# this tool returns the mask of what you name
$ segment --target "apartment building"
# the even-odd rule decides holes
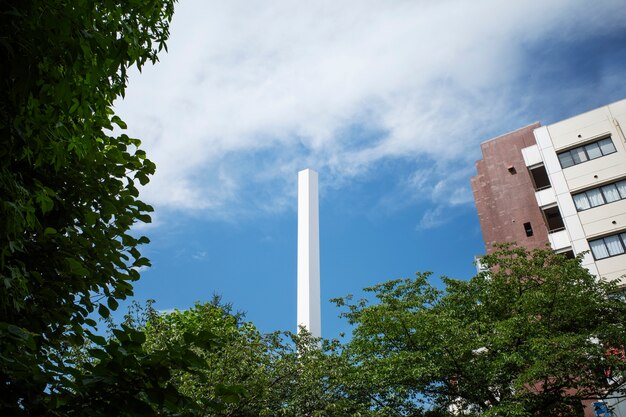
[[[626,136],[626,99],[547,126],[536,123],[480,144],[484,158],[476,163],[477,173],[471,182],[487,252],[492,252],[494,242],[515,242],[529,248],[543,247],[548,243],[557,252],[574,255],[584,252],[583,265],[595,275],[608,280],[621,279],[626,285]]]

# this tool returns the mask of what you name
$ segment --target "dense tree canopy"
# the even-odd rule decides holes
[[[389,281],[368,289],[376,295],[377,302],[359,301],[353,304],[349,298],[337,299],[338,304],[348,308],[345,315],[354,327],[352,340],[344,345],[334,341],[319,342],[303,332],[299,335],[274,333],[266,336],[218,303],[198,304],[193,309],[163,315],[149,314],[151,320],[144,320],[147,337],[146,348],[169,351],[190,334],[206,334],[215,343],[193,349],[201,360],[195,373],[185,370],[174,371],[172,381],[179,391],[194,401],[206,416],[403,416],[444,417],[461,412],[465,415],[524,416],[581,416],[581,401],[623,394],[625,365],[621,348],[626,340],[626,303],[615,285],[598,280],[580,265],[580,259],[568,259],[549,250],[528,251],[514,247],[505,247],[482,260],[492,270],[465,281],[443,278],[445,288],[439,289],[429,283],[429,274],[418,274],[415,279]]]
[[[581,416],[581,400],[601,398],[609,393],[623,395],[625,363],[622,355],[626,340],[626,303],[615,285],[598,280],[580,265],[580,259],[568,259],[549,250],[528,250],[508,246],[482,259],[492,272],[480,274],[467,282],[444,278],[445,290],[437,289],[428,282],[428,274],[418,274],[415,279],[394,280],[366,289],[376,295],[379,303],[353,302],[345,298],[336,301],[349,309],[344,314],[355,327],[352,340],[347,348],[353,362],[371,382],[370,387],[383,404],[392,404],[399,415],[409,415],[425,408],[443,413],[458,411],[473,415],[524,416]]]
[[[357,397],[348,396],[348,383],[351,370],[338,350],[339,344],[326,342],[322,347],[319,342],[304,331],[299,334],[281,333],[261,334],[252,323],[244,321],[240,315],[231,315],[229,306],[215,301],[198,305],[188,310],[159,315],[148,311],[148,320],[138,320],[146,323],[147,350],[170,351],[186,337],[203,334],[215,342],[204,347],[198,347],[193,350],[202,360],[196,372],[186,370],[176,371],[172,380],[180,392],[194,401],[204,416],[291,416],[343,416],[368,415],[369,405]]]
[[[112,102],[124,94],[128,68],[156,61],[158,51],[165,47],[174,0],[72,0],[8,0],[0,3],[0,81],[1,91],[0,116],[0,297],[0,408],[16,413],[39,414],[56,406],[55,395],[69,393],[73,369],[63,355],[68,346],[82,344],[94,323],[92,312],[106,317],[119,301],[132,294],[132,282],[139,278],[137,268],[149,263],[136,249],[147,238],[130,235],[129,230],[136,221],[148,221],[151,207],[138,200],[137,183],[145,184],[155,167],[138,147],[140,142],[120,132],[126,125],[112,110]]]

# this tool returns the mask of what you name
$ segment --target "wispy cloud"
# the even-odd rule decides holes
[[[425,211],[415,229],[419,231],[425,230],[432,229],[442,225],[448,222],[444,214],[444,209],[441,205],[436,207]]]
[[[199,261],[204,260],[206,257],[207,256],[207,252],[205,251],[196,251],[192,256],[193,259]]]
[[[576,42],[595,35],[626,32],[626,11],[622,0],[589,2],[581,0],[527,1],[387,1],[365,0],[294,2],[276,0],[263,2],[182,0],[177,7],[168,54],[162,56],[158,65],[132,77],[126,100],[116,106],[131,127],[131,133],[142,138],[151,158],[157,163],[157,174],[143,193],[144,198],[160,207],[208,213],[212,217],[229,219],[254,211],[276,212],[292,206],[296,171],[308,166],[322,171],[327,187],[342,187],[358,176],[376,175],[376,166],[382,161],[397,158],[414,160],[413,188],[428,191],[422,195],[441,207],[462,204],[472,200],[467,181],[478,153],[477,143],[509,126],[516,127],[542,96],[543,81],[532,83],[533,69],[543,64],[543,74],[549,74],[549,62],[536,62],[531,52],[535,48],[549,49],[560,42]],[[598,75],[600,83],[621,84],[623,79],[610,71]],[[421,219],[425,228],[437,224],[437,208]],[[582,92],[561,91],[563,97],[574,101]]]

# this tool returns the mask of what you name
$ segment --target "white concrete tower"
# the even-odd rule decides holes
[[[298,172],[298,211],[297,276],[297,317],[298,329],[303,326],[315,337],[321,337],[320,277],[319,240],[319,214],[318,191],[318,173],[310,169],[306,169]]]

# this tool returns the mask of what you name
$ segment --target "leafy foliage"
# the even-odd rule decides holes
[[[158,51],[165,47],[174,0],[139,0],[117,1],[7,0],[0,3],[0,83],[2,91],[0,106],[0,286],[0,408],[14,414],[39,415],[54,409],[68,392],[74,367],[64,357],[70,346],[83,344],[96,322],[89,316],[96,311],[105,318],[118,306],[118,301],[132,294],[132,282],[140,278],[136,268],[150,264],[136,248],[148,238],[131,236],[129,229],[137,221],[150,221],[151,207],[138,200],[137,182],[144,185],[156,167],[138,147],[140,142],[116,131],[125,129],[126,125],[112,110],[113,101],[124,94],[128,68],[156,61]],[[109,359],[114,357],[114,346],[103,344],[102,349],[110,348]],[[76,393],[83,388],[74,385],[71,390]]]
[[[620,352],[626,344],[626,304],[614,284],[595,279],[580,263],[580,259],[568,259],[549,250],[528,251],[523,248],[503,246],[499,251],[482,259],[491,270],[465,282],[444,277],[445,290],[439,290],[428,283],[429,274],[418,274],[416,278],[391,281],[366,289],[379,299],[376,305],[363,300],[353,304],[348,297],[336,300],[339,305],[348,307],[344,314],[355,327],[352,341],[347,348],[353,360],[372,383],[370,387],[377,393],[381,409],[391,405],[398,415],[408,415],[426,409],[443,413],[455,411],[472,415],[523,416],[544,415],[561,416],[580,415],[582,400],[602,397],[611,391],[623,391],[625,364]]]
[[[86,345],[83,357],[75,356],[79,360],[76,367],[70,369],[71,380],[54,395],[54,412],[60,415],[101,416],[119,415],[140,416],[190,416],[197,415],[200,411],[194,402],[180,393],[172,382],[172,377],[175,372],[183,371],[194,373],[201,359],[193,352],[197,346],[207,347],[214,342],[199,335],[189,337],[183,342],[172,345],[170,349],[150,350],[145,349],[146,333],[123,325],[119,328],[112,329],[115,336],[107,340],[99,336],[91,336],[93,343]]]
[[[279,332],[263,335],[250,323],[244,321],[241,314],[232,315],[230,306],[216,299],[209,303],[199,304],[188,310],[159,315],[147,309],[146,348],[150,351],[172,351],[177,344],[190,337],[203,334],[214,343],[204,346],[197,345],[193,350],[201,360],[193,372],[181,369],[173,372],[172,382],[181,393],[193,400],[203,416],[345,416],[368,415],[368,405],[352,399],[347,392],[350,368],[341,353],[338,342],[321,342],[304,331],[297,335]],[[143,317],[138,322],[146,322]]]
[[[250,335],[251,326],[240,324],[238,319],[212,304],[198,304],[193,308],[183,311],[176,311],[162,315],[151,313],[145,328],[147,337],[146,348],[150,352],[175,350],[178,345],[185,344],[199,336],[208,342],[193,349],[193,353],[198,359],[196,366],[198,372],[174,372],[172,380],[178,390],[191,398],[205,412],[214,412],[226,409],[229,404],[238,403],[243,391],[243,385],[232,381],[245,381],[240,376],[241,372],[252,374],[257,364],[250,361],[250,351],[245,343]]]

